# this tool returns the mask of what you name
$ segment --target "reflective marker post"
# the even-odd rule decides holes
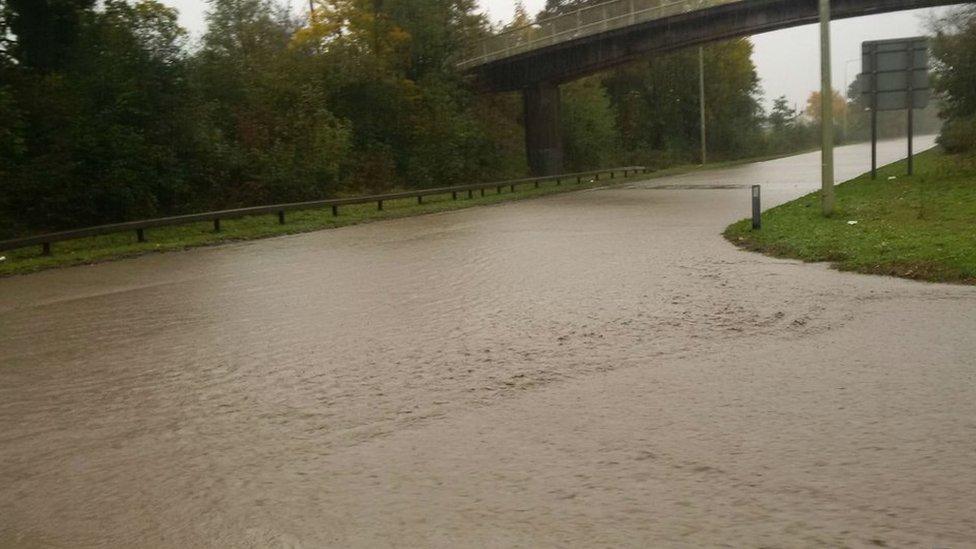
[[[758,185],[752,185],[752,228],[755,230],[761,229],[761,187]]]
[[[834,208],[834,190],[833,91],[831,81],[830,36],[830,0],[819,0],[820,20],[821,74],[821,113],[822,135],[822,167],[821,196],[823,215],[828,216],[832,215]]]

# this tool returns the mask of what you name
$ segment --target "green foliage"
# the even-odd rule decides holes
[[[190,74],[199,107],[199,131],[206,137],[199,143],[207,163],[199,170],[207,175],[206,204],[250,205],[275,201],[295,201],[333,195],[337,189],[342,159],[348,154],[350,137],[348,125],[329,110],[329,97],[317,70],[303,53],[289,47],[295,28],[285,12],[268,0],[213,0],[208,15],[208,31],[204,37],[202,47],[190,64]]]
[[[8,30],[18,38],[11,49],[11,53],[22,66],[44,71],[56,69],[70,61],[83,31],[84,19],[92,10],[96,0],[6,0],[0,7]]]
[[[950,151],[976,150],[976,8],[968,6],[956,10],[948,16],[935,22],[936,37],[933,41],[932,50],[937,62],[935,73],[935,89],[942,94],[943,102],[942,116],[947,120],[944,130],[940,137],[940,144]]]
[[[543,10],[539,15],[540,19],[574,11],[586,6],[600,3],[603,0],[547,0]]]
[[[690,161],[698,157],[700,146],[698,55],[697,48],[659,57],[614,71],[604,81],[616,113],[616,122],[623,140],[633,152],[631,158],[644,163]],[[738,39],[705,47],[706,117],[708,147],[716,158],[734,158],[761,153],[761,111],[758,104],[759,80],[751,59],[752,45],[747,39]]]
[[[207,31],[192,51],[175,12],[154,0],[7,0],[0,2],[0,178],[0,237],[195,211],[472,181],[513,178],[526,174],[522,102],[520,94],[482,94],[455,68],[468,43],[492,30],[471,0],[317,0],[309,21],[295,19],[281,0],[208,0]],[[661,167],[698,158],[697,51],[662,56],[563,86],[563,130],[568,170],[582,170],[614,164],[644,163]],[[747,39],[706,47],[709,143],[715,157],[735,158],[763,152],[755,70]],[[550,1],[549,10],[576,9],[580,1]],[[525,24],[529,18],[524,12],[514,24]]]
[[[148,0],[135,7],[118,0],[109,0],[101,11],[83,10],[76,19],[84,21],[79,30],[74,53],[55,71],[48,65],[37,68],[24,63],[11,71],[15,100],[23,122],[23,153],[11,173],[6,174],[7,209],[24,225],[48,227],[116,221],[135,216],[152,215],[183,199],[176,184],[182,179],[184,157],[172,144],[185,142],[186,128],[180,115],[183,99],[181,31],[176,24],[176,12]]]
[[[605,90],[597,78],[587,78],[562,87],[562,109],[563,143],[567,170],[573,172],[594,169],[612,164],[617,158],[619,148],[614,119],[613,107]]]
[[[963,117],[955,116],[950,118],[945,124],[939,138],[939,142],[947,152],[954,153],[960,153],[970,151],[976,151],[976,115]]]

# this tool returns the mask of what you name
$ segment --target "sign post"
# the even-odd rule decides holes
[[[861,83],[861,94],[868,96],[871,113],[872,162],[871,177],[876,180],[877,160],[877,132],[878,112],[907,109],[908,175],[912,175],[914,171],[913,155],[914,109],[926,108],[929,100],[928,43],[925,37],[906,38],[864,42],[862,46],[862,73],[858,79]]]

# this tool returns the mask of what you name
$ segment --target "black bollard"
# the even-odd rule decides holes
[[[761,187],[755,184],[752,188],[752,228],[755,230],[761,229]]]

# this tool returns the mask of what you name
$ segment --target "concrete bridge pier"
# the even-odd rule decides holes
[[[542,82],[523,89],[526,151],[531,173],[536,176],[552,175],[564,172],[564,164],[560,117],[561,105],[560,89],[557,84]]]

